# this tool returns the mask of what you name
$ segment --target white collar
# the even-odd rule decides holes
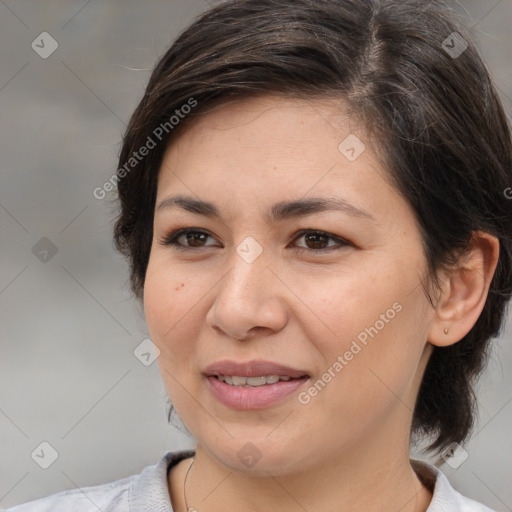
[[[192,449],[169,452],[155,465],[147,467],[131,481],[129,494],[130,512],[172,512],[168,487],[168,472],[171,466],[186,458],[193,456],[196,451]],[[426,512],[496,512],[491,509],[475,501],[463,496],[455,490],[440,469],[433,465],[423,461],[411,459],[411,465],[423,483],[433,491],[432,500]]]

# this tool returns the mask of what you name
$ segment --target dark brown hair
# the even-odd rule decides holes
[[[304,99],[339,98],[361,122],[385,161],[393,184],[412,206],[422,232],[424,250],[430,273],[425,291],[433,305],[428,289],[436,290],[436,271],[453,263],[466,247],[473,231],[480,230],[496,236],[500,242],[500,258],[483,312],[470,332],[460,341],[445,348],[435,347],[422,380],[413,416],[412,433],[431,437],[430,449],[439,451],[451,443],[466,441],[473,425],[475,400],[472,383],[485,366],[491,338],[498,336],[512,289],[512,202],[504,193],[512,184],[512,148],[510,130],[501,104],[487,70],[468,33],[452,11],[439,1],[375,0],[244,0],[224,2],[202,15],[182,33],[156,65],[145,92],[130,121],[119,157],[118,186],[120,212],[115,225],[115,245],[130,261],[132,292],[143,301],[143,286],[151,246],[158,173],[166,146],[182,131],[214,105],[234,99],[269,93]],[[135,152],[148,143],[149,137],[158,144],[128,172],[126,165]]]

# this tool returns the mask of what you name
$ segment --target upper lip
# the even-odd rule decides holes
[[[305,376],[309,377],[306,371],[271,362],[270,361],[258,360],[244,362],[240,362],[228,360],[223,360],[212,364],[207,367],[204,372],[207,376],[217,375],[238,376],[254,377],[271,375],[286,376],[293,378],[299,378]]]

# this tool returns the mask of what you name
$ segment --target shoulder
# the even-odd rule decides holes
[[[168,452],[156,465],[146,466],[140,474],[134,475],[109,483],[64,491],[32,501],[6,509],[2,512],[96,512],[100,510],[104,512],[136,512],[144,510],[149,510],[161,512],[172,512],[167,483],[168,468],[195,453],[191,450]]]
[[[417,460],[411,460],[411,464],[418,475],[426,484],[430,486],[433,493],[432,500],[426,512],[495,512],[494,510],[476,501],[464,496],[454,489],[447,478],[441,470],[435,466],[426,462]]]
[[[6,509],[4,512],[61,512],[73,510],[75,512],[89,512],[100,510],[108,511],[127,510],[128,496],[131,482],[137,476],[132,476],[111,483],[59,492],[55,494]],[[117,504],[118,508],[112,508],[113,503]]]

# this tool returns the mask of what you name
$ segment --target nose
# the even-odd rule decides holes
[[[215,288],[216,292],[215,300],[207,314],[206,321],[210,328],[227,336],[241,341],[251,339],[258,336],[267,336],[279,331],[286,325],[288,318],[286,307],[286,287],[270,267],[264,250],[254,261],[249,262],[236,252],[232,259],[232,266]]]

